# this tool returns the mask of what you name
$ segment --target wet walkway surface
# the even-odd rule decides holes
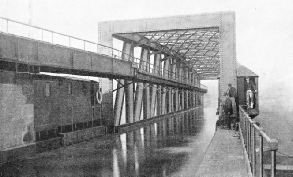
[[[167,119],[145,127],[140,127],[136,130],[122,134],[110,135],[102,137],[89,141],[43,153],[28,157],[25,160],[6,164],[1,167],[1,176],[14,176],[37,177],[41,176],[52,177],[107,176],[121,177],[128,176],[194,176],[198,169],[213,137],[216,129],[215,123],[218,117],[215,114],[216,106],[207,106],[203,109],[197,109],[175,117],[171,117]]]
[[[218,129],[206,152],[205,156],[198,169],[195,176],[200,177],[247,177],[248,175],[245,164],[244,156],[240,138],[237,136],[235,136],[235,131],[232,130]]]

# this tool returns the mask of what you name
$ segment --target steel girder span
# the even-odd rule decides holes
[[[125,42],[122,51],[103,45],[80,39],[41,28],[24,24],[8,19],[0,19],[1,20],[7,21],[7,25],[0,35],[0,47],[1,65],[0,69],[14,72],[22,74],[37,74],[45,72],[101,77],[108,78],[111,86],[114,80],[115,89],[110,87],[110,92],[114,92],[111,97],[106,92],[107,98],[102,102],[112,103],[114,110],[107,105],[107,113],[102,113],[105,117],[103,118],[110,131],[124,123],[131,123],[177,111],[184,110],[195,107],[202,102],[201,97],[207,90],[201,86],[197,75],[185,61],[177,59],[171,56],[162,54],[153,50],[146,48],[143,49],[139,58],[133,56],[134,45],[129,43]],[[41,36],[34,35],[30,36],[19,34],[11,33],[10,23],[17,24],[40,31]],[[66,42],[58,40],[61,35],[66,38]],[[81,47],[76,47],[77,40],[82,43]],[[47,39],[45,33],[50,33],[51,37]],[[113,103],[113,97],[115,97],[115,103]]]
[[[113,38],[123,41],[123,57],[128,57],[135,67],[142,73],[151,73],[165,77],[174,79],[178,82],[187,79],[191,84],[200,85],[200,80],[219,79],[219,93],[220,98],[226,90],[229,82],[236,87],[236,59],[235,36],[235,12],[221,12],[217,13],[208,13],[197,15],[167,17],[163,18],[143,19],[136,20],[99,22],[99,43],[109,46],[113,46]],[[197,105],[195,101],[189,101],[195,99],[193,95],[200,95],[204,92],[197,92],[192,89],[181,89],[180,86],[170,87],[155,83],[133,83],[129,80],[121,79],[116,83],[117,90],[115,95],[114,120],[115,127],[124,127],[124,123],[128,124],[159,115],[190,108]],[[100,50],[99,52],[110,55],[112,51],[107,51]],[[136,50],[141,53],[136,54]],[[135,53],[137,58],[128,56],[135,56]],[[125,114],[121,114],[124,110]]]

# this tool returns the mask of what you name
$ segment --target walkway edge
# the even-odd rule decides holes
[[[241,142],[243,150],[243,155],[245,159],[245,164],[247,172],[249,177],[253,177],[251,170],[250,162],[249,161],[248,154],[245,147],[243,136],[241,129],[239,128]]]

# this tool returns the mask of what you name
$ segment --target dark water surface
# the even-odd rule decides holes
[[[215,114],[216,104],[212,105],[205,105],[204,109],[200,108],[167,119],[150,125],[145,127],[140,127],[136,130],[121,134],[114,135],[110,135],[64,148],[59,149],[29,157],[22,161],[15,162],[6,164],[1,167],[1,176],[25,176],[33,177],[46,176],[51,177],[66,176],[70,177],[85,176],[112,176],[116,177],[123,176],[188,176],[195,173],[212,138],[215,131],[215,124],[217,117]]]

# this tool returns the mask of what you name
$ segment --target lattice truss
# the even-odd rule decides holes
[[[178,55],[185,59],[188,64],[202,77],[217,77],[219,74],[220,57],[219,56],[219,30],[216,26],[211,28],[190,29],[182,30],[158,31],[150,32],[138,33],[139,36],[148,40],[148,43],[156,43],[160,45],[165,51],[168,50],[173,55]]]

